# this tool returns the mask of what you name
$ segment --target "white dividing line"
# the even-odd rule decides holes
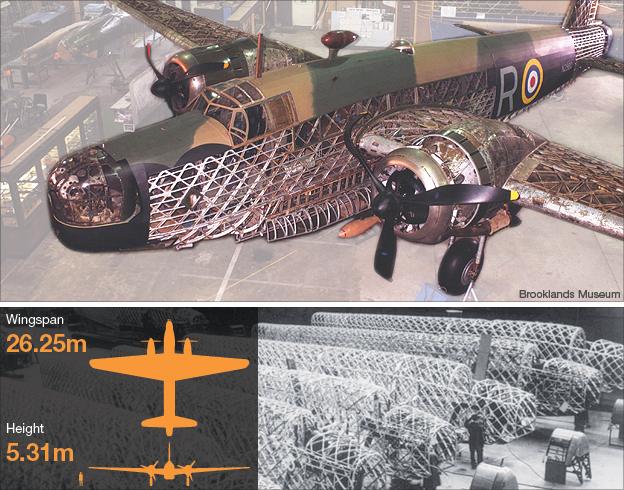
[[[236,247],[227,269],[222,281],[219,289],[215,297],[215,301],[221,301],[232,273],[235,265],[238,259],[242,247],[242,243],[239,243]]]

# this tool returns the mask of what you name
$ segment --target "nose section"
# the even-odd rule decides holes
[[[52,224],[55,231],[63,243],[72,248],[84,250],[103,250],[121,248],[128,239],[124,239],[115,228],[128,224],[141,213],[141,201],[136,180],[127,163],[116,161],[101,146],[92,146],[69,155],[57,163],[48,177],[48,198]]]
[[[136,212],[138,197],[129,184],[122,179],[120,166],[102,148],[94,146],[68,156],[57,164],[49,175],[48,188],[52,213],[58,221],[74,226],[98,226],[116,223],[127,219]]]

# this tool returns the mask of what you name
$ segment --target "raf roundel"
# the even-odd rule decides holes
[[[532,102],[538,95],[542,85],[543,79],[543,69],[540,62],[536,59],[530,59],[527,63],[524,70],[522,85],[522,102],[526,105]]]

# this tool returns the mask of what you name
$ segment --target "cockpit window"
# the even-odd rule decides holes
[[[270,132],[285,128],[293,124],[296,118],[291,94],[287,93],[269,99],[263,100],[263,96],[255,86],[247,81],[236,83],[230,81],[215,85],[205,91],[200,98],[201,102],[196,103],[195,109],[200,110],[207,116],[217,120],[229,131],[235,144],[240,144]]]
[[[257,88],[250,83],[246,81],[243,82],[239,84],[240,88],[248,94],[252,100],[257,101],[262,100],[263,96]]]

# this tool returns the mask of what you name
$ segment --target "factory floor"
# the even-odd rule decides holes
[[[544,459],[551,431],[558,427],[574,430],[573,417],[538,417],[535,432],[529,435],[505,445],[486,446],[484,453],[485,462],[509,468],[516,476],[520,489],[538,488],[557,489],[624,489],[622,469],[623,447],[609,446],[609,432],[608,428],[611,414],[606,412],[591,411],[590,416],[590,427],[585,432],[589,440],[592,472],[592,480],[587,480],[584,476],[582,485],[574,474],[568,472],[565,485],[553,483],[544,480],[545,463]],[[458,463],[444,467],[439,489],[465,489],[469,487],[475,470],[471,469],[467,445],[464,445]],[[617,431],[613,431],[613,442],[617,442]]]
[[[447,244],[422,245],[399,241],[394,280],[388,283],[373,271],[373,258],[379,234],[379,226],[352,240],[338,239],[340,224],[319,232],[269,244],[261,238],[238,244],[230,237],[198,243],[193,249],[180,251],[168,250],[94,254],[80,253],[67,249],[49,232],[29,256],[22,259],[2,257],[0,298],[5,301],[103,301],[298,301],[353,301],[368,300],[411,301],[418,300],[459,301],[462,297],[448,297],[437,289],[437,270]],[[476,299],[483,301],[520,301],[520,290],[599,291],[623,294],[624,242],[529,210],[520,210],[521,226],[499,232],[486,245],[484,267],[475,287]],[[517,117],[512,121],[559,143],[621,165],[624,145],[623,99],[624,81],[622,76],[590,70],[561,93]],[[111,93],[102,80],[99,91]]]

